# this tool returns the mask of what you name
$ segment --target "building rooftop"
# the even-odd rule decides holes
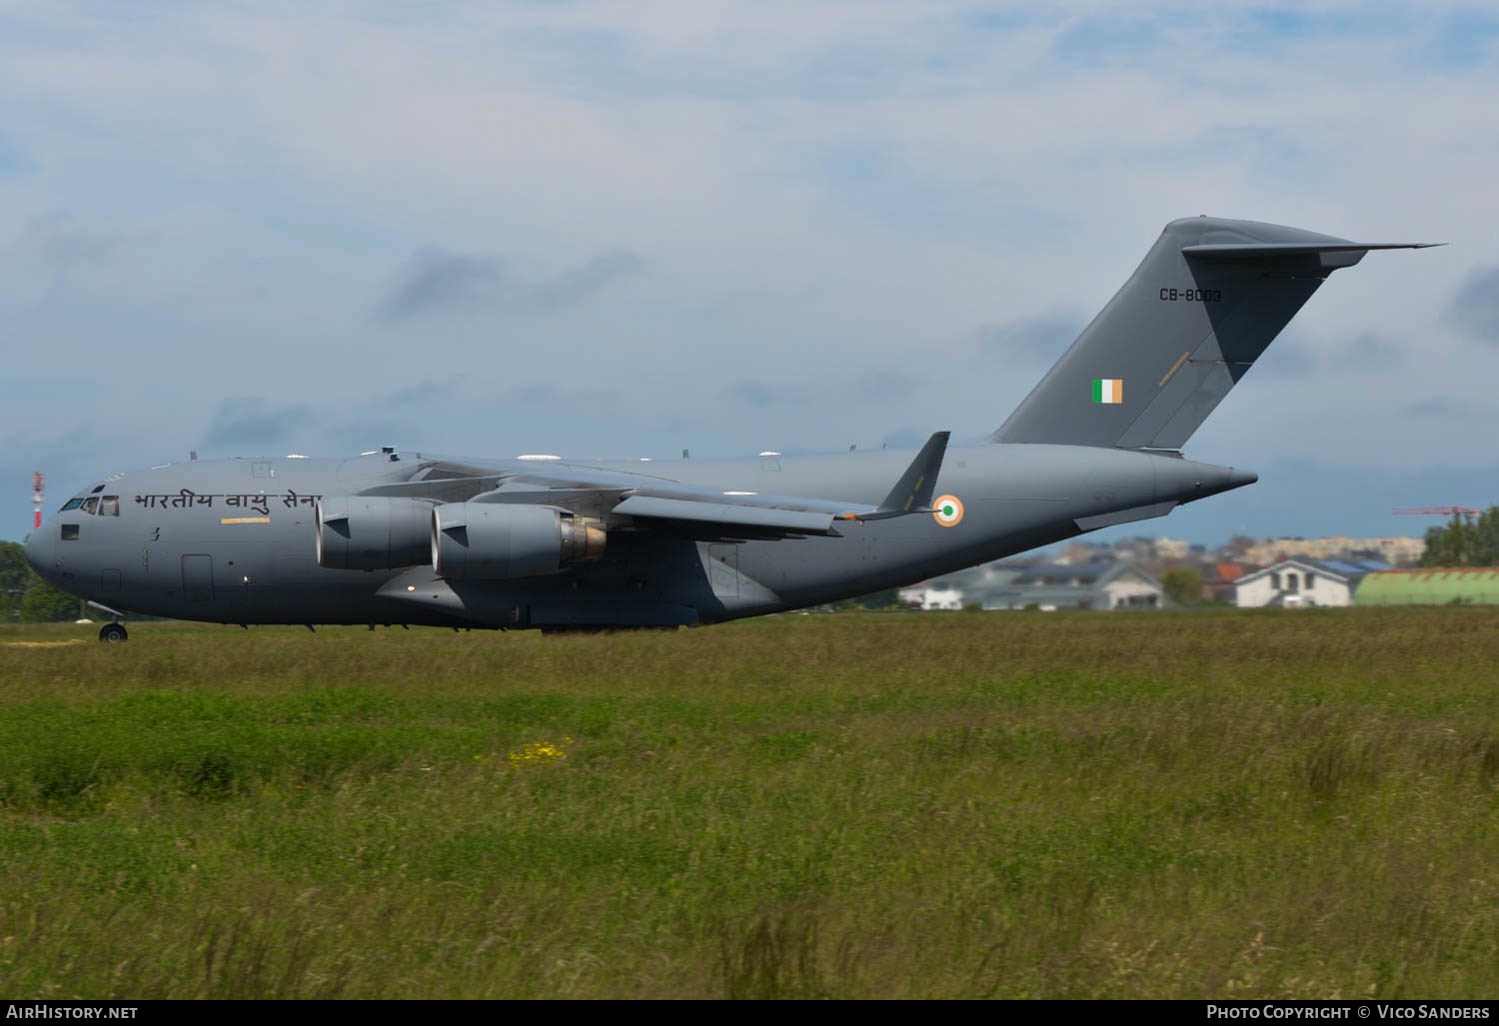
[[[1366,574],[1391,570],[1389,564],[1378,561],[1350,561],[1317,559],[1305,556],[1289,556],[1262,568],[1239,576],[1234,583],[1240,585],[1289,566],[1294,566],[1315,572],[1319,572],[1349,582],[1355,582]]]

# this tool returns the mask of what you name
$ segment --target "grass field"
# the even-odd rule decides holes
[[[126,646],[99,646],[90,627],[0,628],[0,993],[8,997],[929,997],[1494,997],[1499,980],[1499,613],[1469,608],[1177,614],[849,614],[783,617],[684,632],[578,636],[337,629],[319,631],[138,624]]]

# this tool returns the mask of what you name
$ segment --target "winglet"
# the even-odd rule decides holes
[[[929,512],[935,486],[950,436],[950,431],[940,431],[933,434],[916,456],[875,512],[843,515],[837,519],[877,520],[913,513]]]

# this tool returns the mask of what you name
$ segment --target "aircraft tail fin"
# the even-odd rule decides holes
[[[1177,451],[1188,439],[1334,269],[1356,265],[1370,249],[1425,248],[1419,243],[1358,243],[1293,228],[1256,222],[1200,217],[1170,222],[1132,276],[991,438],[993,442],[1036,442]]]

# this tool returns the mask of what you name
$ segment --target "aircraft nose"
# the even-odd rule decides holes
[[[25,557],[28,563],[38,575],[47,578],[53,564],[55,539],[50,522],[32,532],[24,544]]]

